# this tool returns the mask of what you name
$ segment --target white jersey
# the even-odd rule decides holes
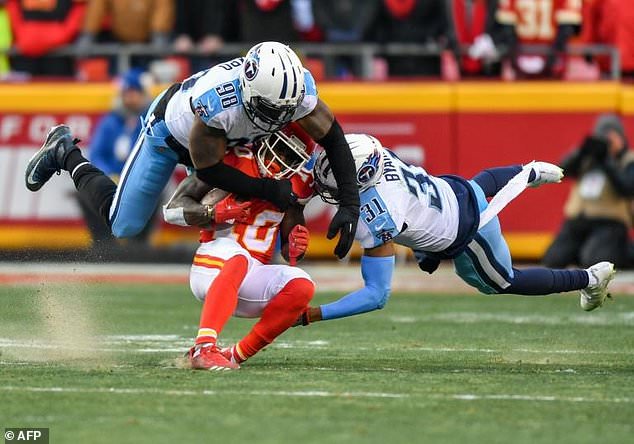
[[[365,249],[377,247],[391,240],[416,250],[439,252],[448,248],[456,240],[460,220],[458,199],[447,181],[430,175],[421,167],[412,166],[405,163],[389,150],[384,149],[384,169],[380,182],[360,194],[360,217],[356,234],[356,238]]]
[[[171,97],[167,105],[164,119],[168,129],[180,144],[189,149],[189,133],[197,114],[206,125],[225,131],[229,147],[239,145],[246,145],[269,133],[258,128],[253,124],[247,115],[242,101],[241,90],[239,86],[239,75],[242,68],[243,58],[236,58],[195,74],[183,82],[180,89]],[[295,112],[292,119],[294,121],[306,116],[314,109],[317,103],[317,93],[314,80],[309,71],[304,70],[305,82],[305,94],[302,102]]]

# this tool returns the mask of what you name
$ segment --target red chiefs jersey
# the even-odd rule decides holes
[[[280,227],[284,214],[270,202],[258,199],[252,199],[251,202],[249,219],[243,223],[235,223],[230,228],[217,231],[201,230],[201,242],[207,242],[220,237],[230,237],[234,239],[254,257],[265,264],[271,261]],[[261,177],[257,163],[252,150],[241,147],[234,147],[231,152],[225,154],[224,163],[239,170],[252,177]],[[302,172],[294,175],[290,178],[293,191],[301,202],[307,202],[313,195],[313,178],[312,173],[303,169]]]
[[[582,20],[582,8],[583,0],[500,0],[495,19],[501,24],[514,25],[520,43],[529,44],[548,44],[553,42],[556,36],[558,26],[563,24],[580,25]]]

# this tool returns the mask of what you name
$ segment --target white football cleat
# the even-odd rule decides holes
[[[593,285],[590,285],[584,289],[580,290],[580,305],[583,310],[588,311],[594,310],[602,305],[606,298],[610,296],[608,292],[608,285],[615,275],[614,264],[606,261],[595,264],[586,270],[597,279],[597,283]]]
[[[546,162],[536,161],[532,163],[532,167],[536,174],[536,176],[534,180],[527,185],[530,187],[535,188],[548,183],[560,183],[564,176],[563,169],[556,165]]]

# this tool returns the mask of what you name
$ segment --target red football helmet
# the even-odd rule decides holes
[[[270,135],[260,142],[256,154],[256,158],[260,172],[264,177],[268,177],[276,179],[289,178],[293,175],[299,173],[309,159],[316,145],[312,138],[308,135],[300,125],[295,122],[291,122],[282,129]]]

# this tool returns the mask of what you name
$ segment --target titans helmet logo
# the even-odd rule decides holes
[[[376,169],[373,165],[369,165],[365,164],[359,169],[357,173],[357,182],[361,185],[368,183],[372,179],[376,173]]]
[[[244,63],[244,72],[246,79],[250,81],[254,79],[256,76],[258,72],[258,61],[253,58],[248,58]]]
[[[357,183],[362,186],[369,182],[373,179],[377,172],[380,159],[380,154],[377,150],[373,150],[375,151],[369,155],[357,172]]]

